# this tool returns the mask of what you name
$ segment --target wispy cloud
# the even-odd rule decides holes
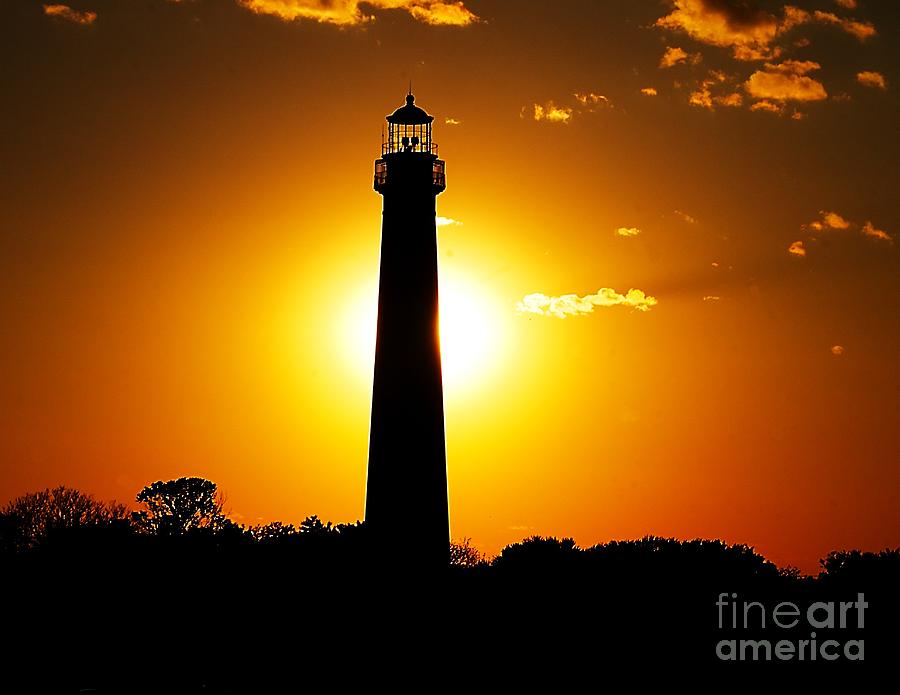
[[[63,4],[43,4],[43,11],[45,15],[65,20],[80,25],[90,25],[94,23],[98,16],[96,12],[90,11],[80,11]]]
[[[455,226],[459,226],[463,223],[452,218],[440,216],[436,216],[436,226],[438,227]]]
[[[884,77],[881,73],[874,71],[863,71],[856,74],[856,78],[857,82],[865,86],[885,90],[887,87],[887,83]]]
[[[454,118],[449,117],[445,119],[444,123],[447,125],[460,125],[461,123],[462,122]]]
[[[516,308],[519,313],[528,314],[533,314],[563,318],[593,313],[596,307],[626,306],[641,311],[647,311],[658,303],[655,297],[646,295],[642,290],[631,288],[624,295],[611,288],[601,288],[597,293],[583,296],[572,294],[557,296],[550,296],[540,293],[529,294],[518,303]]]
[[[572,95],[571,105],[558,105],[552,100],[541,104],[536,102],[530,107],[523,107],[519,115],[525,117],[526,113],[531,113],[535,121],[544,121],[559,124],[567,124],[577,115],[591,113],[613,108],[612,102],[604,95],[591,92],[581,93],[577,92]]]
[[[764,111],[779,114],[783,113],[784,109],[781,105],[772,102],[768,100],[763,100],[753,103],[750,107],[750,111]]]
[[[801,230],[806,232],[814,246],[816,241],[820,236],[837,232],[849,232],[879,242],[885,242],[893,245],[893,236],[886,231],[875,226],[871,221],[867,221],[861,226],[833,211],[822,210],[819,218],[801,226]],[[797,256],[806,256],[808,250],[803,241],[796,241],[788,247],[788,252]]]
[[[606,96],[590,92],[586,93],[575,93],[573,96],[583,109],[589,112],[612,107],[611,101]]]
[[[640,90],[640,93],[646,96],[657,96],[658,92],[654,87],[645,87]]]
[[[852,19],[839,17],[833,13],[816,10],[812,15],[813,19],[818,22],[835,25],[859,39],[861,42],[877,34],[875,27],[870,23],[857,21]]]
[[[689,224],[697,224],[697,219],[686,213],[680,210],[673,210],[674,214],[680,218],[685,222]]]
[[[863,235],[875,239],[893,243],[893,237],[883,230],[875,228],[871,221],[867,221],[860,230]]]
[[[437,0],[236,0],[239,5],[255,13],[273,16],[286,21],[308,20],[345,26],[362,24],[373,20],[374,16],[364,12],[361,8],[380,10],[390,10],[395,9],[405,11],[418,21],[433,25],[466,26],[481,20],[461,2]]]
[[[642,231],[638,228],[634,227],[628,228],[624,227],[620,227],[615,230],[616,235],[624,237],[633,237],[639,235]]]

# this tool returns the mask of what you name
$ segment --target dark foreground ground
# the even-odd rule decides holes
[[[578,549],[571,542],[537,538],[509,547],[494,561],[428,573],[415,566],[415,548],[368,542],[362,533],[285,539],[263,543],[229,543],[210,534],[176,538],[119,537],[103,533],[45,543],[41,548],[2,555],[3,634],[1,692],[92,692],[165,693],[339,691],[358,686],[429,692],[440,689],[539,687],[558,692],[609,689],[622,677],[634,685],[662,678],[675,683],[707,682],[736,685],[755,677],[784,686],[848,680],[862,685],[876,672],[896,673],[900,553],[890,551],[878,554],[847,553],[830,555],[817,579],[782,572],[746,547],[711,541],[682,542],[656,538]],[[720,641],[736,640],[735,662],[719,659]],[[773,622],[772,610],[781,603],[780,622],[797,626],[782,629]],[[744,602],[759,602],[749,608],[747,629],[742,626]],[[741,650],[740,639],[755,641]],[[842,601],[845,627],[839,626]]]

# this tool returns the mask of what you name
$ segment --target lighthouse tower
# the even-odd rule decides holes
[[[445,163],[437,157],[437,147],[432,141],[432,117],[416,105],[411,92],[406,98],[406,104],[387,116],[387,140],[383,139],[381,157],[375,163],[374,188],[383,198],[378,315],[370,430],[365,519],[374,538],[389,543],[402,543],[407,558],[426,569],[447,565],[449,554],[449,519],[441,362],[438,329],[439,308],[436,221],[436,198],[445,188]]]

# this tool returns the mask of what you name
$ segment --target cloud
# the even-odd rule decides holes
[[[863,237],[880,242],[886,242],[893,245],[893,236],[884,230],[876,228],[871,221],[867,221],[861,226],[845,218],[836,212],[822,210],[820,214],[820,218],[801,226],[802,230],[809,233],[811,239],[815,240],[815,234],[831,230],[850,231],[854,233],[858,232]],[[800,256],[805,256],[807,250],[804,246],[802,241],[796,241],[789,248],[789,253]]]
[[[588,93],[577,93],[573,94],[577,102],[586,110],[590,112],[603,108],[611,108],[612,104],[606,96],[590,92]]]
[[[620,227],[615,230],[616,235],[624,237],[631,237],[639,235],[642,231],[640,229],[635,227],[629,228],[624,227]]]
[[[814,101],[827,99],[827,92],[821,83],[805,74],[821,67],[817,62],[788,60],[778,64],[767,63],[764,70],[759,70],[753,73],[744,85],[747,92],[752,96],[759,99],[781,101]]]
[[[366,14],[360,9],[361,5],[378,10],[396,9],[405,11],[417,20],[432,25],[466,26],[481,20],[464,6],[463,2],[439,0],[236,0],[239,5],[255,13],[274,16],[285,21],[308,20],[344,26],[360,24],[371,21],[374,17]]]
[[[750,107],[750,111],[765,111],[780,114],[783,112],[783,107],[768,100],[764,100],[753,103]]]
[[[845,351],[844,347],[840,345],[835,345],[830,348],[830,352],[835,356],[839,357],[843,355]]]
[[[819,219],[815,220],[804,226],[804,228],[817,232],[827,229],[848,229],[851,223],[836,212],[821,210]]]
[[[463,223],[451,218],[440,216],[436,216],[436,227],[455,226],[459,226]]]
[[[680,62],[686,61],[688,54],[683,49],[676,47],[667,47],[659,63],[659,68],[667,68],[672,67]]]
[[[699,89],[692,92],[689,97],[689,103],[692,105],[712,109],[713,105],[711,93],[708,86],[708,83],[704,82]]]
[[[580,93],[576,92],[571,96],[575,99],[571,106],[567,105],[558,105],[552,100],[542,104],[534,103],[532,107],[523,107],[519,117],[525,117],[528,112],[532,113],[535,121],[547,121],[553,123],[567,124],[577,115],[588,113],[594,113],[599,111],[613,108],[612,102],[604,95],[591,92]]]
[[[710,295],[709,295],[702,297],[703,301],[718,301],[721,299],[720,296]]]
[[[742,95],[736,92],[733,92],[728,94],[714,97],[714,101],[719,105],[730,107],[740,107],[743,103],[743,99]]]
[[[656,89],[652,87],[645,87],[640,90],[640,93],[646,96],[657,96],[658,93]]]
[[[460,125],[462,121],[456,120],[458,119],[447,117],[444,122],[447,125]]]
[[[791,4],[783,5],[776,0],[760,3],[755,0],[667,0],[671,11],[655,21],[655,27],[678,32],[704,44],[730,49],[733,57],[740,61],[766,61],[764,67],[751,72],[742,84],[743,90],[737,90],[734,76],[723,80],[732,88],[715,90],[712,72],[687,94],[690,105],[712,110],[718,106],[739,108],[745,105],[747,94],[751,97],[749,108],[755,111],[766,111],[800,121],[806,118],[806,114],[796,109],[786,109],[785,104],[791,102],[810,102],[826,100],[829,96],[823,83],[809,73],[822,67],[818,63],[808,60],[786,60],[777,62],[785,51],[809,45],[807,37],[786,35],[796,28],[816,24],[832,25],[864,41],[878,33],[872,23],[838,15],[831,11],[799,9]],[[671,67],[689,60],[690,55],[685,48],[667,46],[659,67]],[[881,74],[868,71],[859,74],[858,81],[866,86],[883,89],[887,87]],[[844,10],[856,9],[856,2],[837,0]]]
[[[573,115],[573,109],[570,107],[557,107],[552,100],[543,105],[535,103],[533,106],[533,116],[535,121],[540,121],[545,120],[552,123],[560,123],[565,124],[569,122]]]
[[[835,25],[859,39],[860,41],[864,41],[877,33],[876,29],[871,23],[858,21],[846,18],[842,18],[832,13],[817,10],[813,14],[814,20],[822,23],[826,23]]]
[[[871,221],[867,221],[860,230],[863,235],[875,239],[893,243],[893,237],[883,230],[875,228]]]
[[[741,94],[736,92],[731,92],[726,94],[714,95],[711,90],[711,87],[720,82],[725,81],[726,77],[724,74],[718,71],[711,71],[712,79],[707,79],[701,82],[699,88],[689,94],[689,103],[692,105],[712,109],[716,105],[731,107],[740,107],[743,103],[743,98]]]
[[[698,221],[690,215],[679,210],[673,210],[674,214],[681,218],[681,219],[689,224],[694,224]]]
[[[873,71],[863,71],[856,74],[856,80],[861,84],[868,87],[878,88],[883,90],[887,88],[886,80],[881,73]]]
[[[81,25],[90,25],[94,23],[98,16],[96,12],[75,10],[68,6],[63,4],[43,4],[43,11],[45,15],[66,20]]]
[[[671,13],[657,20],[656,26],[671,30],[683,32],[699,42],[720,47],[731,48],[734,57],[739,60],[754,60],[773,59],[779,55],[780,49],[772,44],[776,38],[796,25],[809,20],[809,14],[790,6],[783,7],[782,18],[759,8],[754,3],[744,0],[673,0],[674,9]]]
[[[837,213],[829,211],[821,211],[823,224],[827,227],[835,229],[847,229],[850,227],[850,223],[840,215]]]
[[[790,244],[788,248],[788,253],[795,256],[800,257],[805,257],[807,252],[802,240],[798,240]]]
[[[534,314],[561,318],[592,313],[596,307],[627,306],[640,311],[647,311],[658,303],[656,298],[647,295],[639,289],[629,289],[625,294],[621,294],[610,288],[601,288],[596,294],[583,296],[572,294],[557,296],[550,296],[540,293],[529,294],[518,303],[516,308],[519,313]]]
[[[819,219],[813,221],[802,227],[804,229],[811,230],[814,232],[819,232],[828,229],[838,229],[845,230],[850,228],[851,223],[836,212],[821,210]]]
[[[682,32],[699,42],[719,47],[730,48],[735,59],[747,61],[772,60],[778,57],[783,49],[777,42],[785,33],[798,26],[815,22],[834,25],[863,41],[878,33],[871,23],[837,16],[833,13],[820,10],[809,12],[787,4],[781,8],[780,15],[760,8],[753,0],[672,0],[673,9],[671,13],[658,19],[654,25],[662,28]],[[854,0],[838,0],[838,4],[845,9],[853,9],[857,6]]]
[[[670,68],[680,63],[686,63],[697,64],[703,59],[700,53],[689,54],[680,47],[667,47],[659,63],[659,68]]]

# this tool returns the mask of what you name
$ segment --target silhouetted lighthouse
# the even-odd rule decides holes
[[[387,117],[388,139],[382,142],[382,157],[375,162],[374,189],[383,196],[379,297],[365,515],[366,523],[376,537],[402,542],[409,559],[430,567],[447,564],[449,551],[449,520],[441,362],[438,333],[438,278],[436,224],[436,196],[445,189],[445,167],[432,140],[432,117],[414,104],[414,95],[407,95],[406,104]]]

